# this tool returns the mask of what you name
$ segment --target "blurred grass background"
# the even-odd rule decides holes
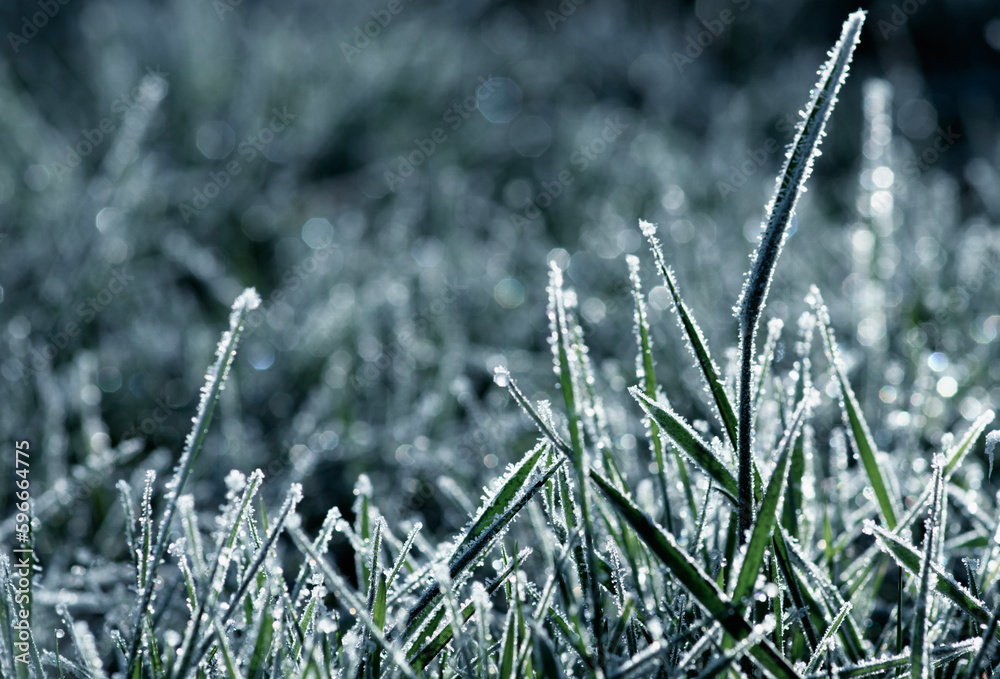
[[[234,297],[254,285],[263,298],[196,470],[196,497],[215,503],[227,470],[263,468],[276,496],[294,479],[306,485],[302,512],[315,521],[333,504],[349,514],[357,474],[370,474],[389,517],[419,517],[442,534],[465,522],[464,503],[536,434],[491,379],[494,366],[506,364],[531,394],[555,394],[544,307],[545,268],[555,259],[579,292],[581,314],[605,389],[621,393],[635,381],[632,311],[624,253],[648,258],[638,230],[639,217],[657,223],[683,290],[718,356],[736,341],[733,305],[796,115],[844,18],[857,4],[754,0],[662,3],[592,2],[326,2],[42,0],[0,6],[5,38],[0,54],[0,379],[2,438],[32,442],[32,497],[47,496],[40,558],[70,563],[119,558],[124,549],[113,482],[126,477],[138,488],[145,469],[170,470],[189,428],[200,386]],[[774,285],[768,316],[784,318],[790,339],[810,283],[818,284],[830,305],[881,446],[912,445],[895,434],[919,417],[929,438],[1000,404],[997,339],[1000,317],[997,97],[1000,92],[1000,13],[990,2],[870,2],[865,33]],[[660,377],[677,410],[694,418],[709,413],[670,314],[665,289],[649,293]],[[875,77],[892,85],[889,175],[866,173],[863,83]],[[876,237],[864,203],[879,189],[892,193],[887,238]],[[884,291],[884,328],[864,324],[870,282]],[[635,446],[637,413],[611,408],[624,447]],[[12,476],[13,447],[0,457],[0,476]],[[0,483],[0,508],[10,509],[12,484]]]

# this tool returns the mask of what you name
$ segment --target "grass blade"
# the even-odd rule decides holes
[[[479,560],[503,533],[507,526],[527,503],[544,485],[563,464],[564,459],[560,459],[545,471],[536,475],[536,480],[524,486],[512,500],[503,513],[497,516],[494,521],[473,540],[469,541],[464,540],[453,552],[448,564],[449,577],[454,580]],[[404,638],[408,638],[414,631],[430,610],[430,606],[441,593],[440,584],[434,582],[426,588],[417,602],[409,611],[406,618]]]
[[[985,605],[937,565],[932,563],[930,567],[936,577],[933,587],[935,591],[949,599],[979,624],[989,625],[992,614]],[[920,577],[923,558],[918,549],[895,534],[868,520],[865,524],[865,529],[873,533],[885,551],[889,553],[904,570],[914,577]]]
[[[717,457],[709,444],[705,442],[683,418],[667,406],[662,405],[651,399],[634,386],[629,391],[650,417],[659,424],[662,431],[673,440],[678,447],[698,464],[729,497],[735,501],[737,497],[737,481],[725,463]]]
[[[787,477],[789,455],[800,432],[814,395],[811,391],[802,400],[794,413],[790,427],[786,432],[776,452],[778,458],[763,498],[732,597],[734,602],[741,602],[750,595],[763,561],[765,550],[771,543],[780,500],[784,495]]]
[[[737,614],[733,603],[677,543],[673,537],[658,526],[627,497],[596,471],[591,470],[590,477],[606,496],[616,510],[694,598],[735,640],[741,641],[753,635],[753,627],[743,618]],[[786,658],[766,639],[762,639],[748,651],[759,664],[778,679],[789,679],[799,676]]]
[[[829,321],[829,314],[818,292],[814,288],[809,297],[816,310],[820,329],[838,388],[841,395],[845,425],[851,442],[863,465],[876,497],[883,518],[890,531],[897,527],[897,515],[894,503],[889,493],[877,459],[877,450],[873,437],[861,411],[859,403],[846,377],[835,339]]]
[[[924,537],[924,557],[921,565],[919,579],[919,591],[912,622],[911,651],[911,679],[928,679],[930,670],[930,661],[927,640],[927,633],[929,625],[928,614],[930,591],[934,577],[931,568],[935,552],[935,540],[942,509],[942,469],[940,465],[934,464],[934,502]]]
[[[775,193],[768,207],[759,243],[737,306],[740,324],[741,366],[740,370],[738,452],[739,518],[739,540],[743,544],[752,524],[753,389],[752,378],[757,324],[764,307],[776,263],[787,236],[787,229],[819,148],[826,122],[834,108],[839,90],[846,78],[854,49],[859,40],[865,13],[857,10],[845,21],[841,36],[820,73],[820,79],[813,91],[802,123],[776,183]]]
[[[671,269],[666,266],[661,246],[655,234],[656,226],[646,221],[640,221],[640,227],[650,244],[656,263],[671,295],[673,307],[686,334],[689,346],[699,366],[716,406],[718,415],[723,425],[730,443],[735,451],[737,444],[737,419],[730,400],[724,389],[724,382],[720,377],[720,372],[708,349],[707,343],[700,329],[679,293],[675,277]]]
[[[248,288],[235,300],[230,318],[229,330],[224,332],[217,349],[216,362],[209,368],[192,430],[187,439],[185,449],[177,466],[170,488],[164,517],[160,525],[156,546],[152,552],[152,559],[146,570],[144,587],[135,613],[126,676],[133,675],[141,638],[140,632],[142,621],[151,603],[156,571],[165,552],[173,519],[177,508],[177,501],[190,474],[192,464],[200,450],[210,425],[213,413],[236,355],[236,351],[248,313],[257,308],[261,300],[254,288]]]

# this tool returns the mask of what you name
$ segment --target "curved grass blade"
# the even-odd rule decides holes
[[[177,501],[190,474],[193,462],[201,448],[210,425],[213,413],[236,355],[237,347],[249,312],[257,308],[261,300],[254,288],[248,288],[235,300],[230,318],[229,330],[223,333],[217,349],[215,363],[209,368],[192,429],[186,441],[185,449],[177,466],[170,488],[166,510],[160,526],[156,545],[152,552],[152,559],[145,574],[145,584],[135,614],[132,632],[132,640],[128,658],[126,676],[133,676],[141,639],[140,632],[143,618],[149,609],[154,587],[156,571],[165,553],[171,526],[177,507]]]
[[[820,73],[820,79],[813,91],[798,133],[776,182],[775,193],[766,210],[767,214],[753,262],[737,304],[740,328],[741,367],[740,374],[738,429],[739,537],[742,544],[752,523],[753,390],[752,379],[757,324],[764,307],[776,263],[787,236],[787,228],[792,218],[797,201],[809,176],[823,136],[826,122],[834,108],[839,90],[846,78],[853,52],[859,40],[865,13],[860,10],[851,14],[844,24],[841,35]]]
[[[889,493],[878,462],[876,453],[877,448],[859,405],[858,401],[846,377],[836,342],[829,321],[829,314],[816,288],[810,292],[810,300],[816,309],[819,326],[842,401],[845,424],[850,440],[862,463],[875,494],[882,517],[890,530],[894,530],[898,524],[895,506]]]
[[[707,343],[700,329],[679,293],[677,283],[672,271],[665,263],[662,249],[656,236],[656,226],[640,219],[640,227],[649,242],[657,266],[666,283],[672,299],[674,309],[687,336],[689,347],[698,363],[716,406],[718,414],[726,432],[728,440],[735,451],[737,444],[737,419],[730,400],[724,389],[724,382],[720,377],[720,372],[708,349]]]
[[[735,501],[737,497],[737,481],[723,461],[719,459],[711,448],[682,417],[666,406],[662,405],[651,399],[635,387],[631,387],[630,392],[649,416],[657,422],[664,433],[671,438],[678,447],[698,464],[729,497]]]
[[[655,523],[626,496],[595,470],[591,470],[590,477],[601,490],[616,510],[702,607],[738,642],[748,638],[754,633],[753,627],[737,613],[734,604],[711,579],[676,542],[674,538]],[[765,637],[748,650],[758,664],[779,679],[790,679],[799,676],[789,662]]]
[[[734,602],[742,602],[751,592],[762,564],[765,550],[771,543],[779,502],[784,495],[787,477],[789,455],[800,432],[813,398],[813,392],[806,394],[796,409],[789,427],[776,450],[777,461],[763,498],[732,597]]]
[[[975,597],[936,564],[931,563],[931,568],[936,578],[932,589],[949,599],[979,624],[988,626],[992,615],[983,602]],[[919,577],[923,558],[919,550],[896,534],[886,530],[868,519],[865,523],[865,528],[873,533],[885,550],[892,555],[898,564],[914,577]],[[999,639],[1000,630],[996,630]]]

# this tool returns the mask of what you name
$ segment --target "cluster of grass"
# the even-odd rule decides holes
[[[812,94],[777,184],[739,304],[739,350],[719,367],[649,223],[642,223],[654,262],[700,376],[712,421],[688,421],[660,388],[639,260],[629,256],[635,315],[637,381],[628,403],[606,404],[578,318],[577,297],[554,264],[548,288],[550,341],[562,407],[529,400],[504,368],[495,377],[539,430],[540,439],[486,491],[466,528],[451,542],[434,545],[416,524],[389,526],[365,477],[356,483],[353,523],[332,508],[316,534],[309,535],[295,514],[303,489],[293,483],[283,503],[269,511],[259,498],[264,474],[233,471],[226,479],[226,501],[209,519],[197,511],[188,485],[251,313],[261,302],[252,288],[239,295],[209,371],[190,436],[162,497],[153,472],[145,477],[141,495],[125,480],[118,485],[133,576],[134,606],[104,617],[98,638],[90,622],[71,617],[72,593],[47,599],[59,621],[41,608],[42,592],[22,588],[6,556],[0,557],[0,672],[5,677],[105,677],[111,665],[125,678],[284,677],[595,677],[755,675],[780,677],[843,676],[978,677],[995,669],[999,610],[987,607],[1000,567],[996,503],[981,487],[982,472],[967,460],[994,416],[987,410],[966,430],[943,437],[934,455],[899,448],[890,455],[880,451],[851,386],[819,289],[811,288],[795,332],[792,369],[780,372],[775,355],[785,333],[781,322],[772,321],[761,344],[756,335],[777,261],[865,19],[861,11],[850,16]],[[611,428],[611,407],[642,414],[648,455]],[[353,548],[355,573],[347,578],[328,560],[328,545],[338,533]],[[829,437],[829,457],[816,454],[821,436]],[[22,609],[31,612],[28,625],[19,624]],[[82,577],[101,577],[97,566]]]

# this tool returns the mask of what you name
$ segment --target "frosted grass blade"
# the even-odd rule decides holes
[[[776,183],[775,194],[768,206],[759,243],[737,306],[740,328],[740,346],[741,358],[739,398],[738,433],[739,537],[741,545],[752,524],[753,387],[752,378],[757,324],[764,307],[776,263],[787,236],[787,228],[792,218],[797,201],[809,176],[823,136],[826,122],[834,108],[839,90],[846,79],[853,52],[859,40],[865,12],[858,11],[851,14],[844,24],[841,35],[820,72],[820,79],[813,90],[795,139]]]
[[[931,568],[936,577],[933,589],[953,602],[980,625],[989,625],[992,615],[983,602],[974,596],[937,565],[932,563]],[[896,562],[914,577],[919,577],[924,557],[917,548],[900,537],[869,520],[865,522],[866,529],[872,532],[886,551],[893,556]],[[1000,630],[997,630],[998,637],[1000,637]]]
[[[694,598],[735,640],[741,641],[753,635],[753,627],[743,618],[736,613],[734,603],[676,542],[674,537],[658,526],[627,497],[599,473],[591,469],[590,477],[601,490],[615,509]],[[763,638],[748,651],[759,664],[778,679],[788,679],[799,676],[786,658],[767,639]]]
[[[640,221],[640,227],[649,242],[657,266],[667,285],[678,320],[684,330],[688,340],[688,344],[700,368],[709,390],[713,397],[719,416],[731,445],[736,451],[737,439],[737,419],[730,400],[724,389],[724,382],[720,377],[720,372],[709,351],[705,338],[679,293],[675,277],[671,269],[666,266],[661,247],[657,238],[655,225],[645,221]]]
[[[141,638],[140,631],[142,620],[149,608],[152,597],[156,572],[165,552],[179,497],[190,474],[193,462],[200,450],[208,430],[214,410],[224,387],[226,379],[234,361],[238,344],[248,313],[259,306],[261,300],[255,289],[249,287],[235,300],[230,318],[229,330],[224,332],[217,348],[216,360],[208,371],[193,426],[169,487],[168,503],[160,526],[156,544],[146,571],[144,587],[135,611],[132,629],[132,642],[127,662],[128,666],[126,677],[133,674]]]
[[[800,432],[814,395],[808,392],[795,411],[790,425],[776,451],[777,460],[762,501],[732,597],[734,602],[742,602],[751,592],[763,562],[765,551],[771,543],[780,500],[784,495],[787,479],[789,454]]]
[[[723,461],[719,459],[711,448],[683,418],[671,409],[652,400],[635,387],[631,387],[630,392],[650,417],[657,422],[664,433],[671,438],[680,450],[684,452],[702,468],[725,493],[735,501],[737,497],[737,480]]]
[[[816,309],[820,329],[826,348],[838,389],[841,395],[845,424],[851,443],[861,460],[876,497],[883,518],[890,531],[897,527],[897,515],[894,503],[887,489],[876,455],[877,448],[870,430],[860,409],[859,403],[846,377],[835,339],[829,323],[829,314],[818,292],[814,288],[810,295],[810,300]]]
[[[943,497],[942,470],[941,465],[934,463],[934,501],[924,536],[924,553],[919,576],[919,590],[911,624],[911,679],[928,679],[930,671],[930,660],[927,642],[928,623],[928,610],[930,602],[930,592],[934,576],[931,568],[935,552],[935,540],[941,515]]]
[[[639,274],[639,259],[630,254],[627,258],[635,308],[635,331],[639,353],[637,360],[637,376],[647,397],[657,400],[657,387],[655,373],[655,365],[652,354],[652,344],[645,300]],[[666,477],[666,468],[662,441],[659,435],[659,427],[652,418],[648,418],[650,440],[657,469],[658,482],[664,505],[664,514],[668,531],[676,533],[673,523],[673,512],[671,508]],[[674,450],[680,480],[685,489],[692,517],[697,514],[684,459]]]
[[[827,648],[831,645],[835,635],[839,630],[841,625],[852,609],[852,602],[846,602],[836,617],[832,622],[815,650],[804,672],[808,673],[815,670],[823,655]]]
[[[468,540],[464,539],[453,552],[448,562],[449,577],[454,580],[483,556],[488,547],[492,546],[510,523],[527,503],[545,484],[562,465],[565,459],[563,458],[538,475],[532,483],[523,485],[502,513],[497,515],[495,519],[474,538]],[[430,606],[440,594],[440,585],[435,581],[425,589],[406,617],[404,639],[412,634],[428,612]]]

